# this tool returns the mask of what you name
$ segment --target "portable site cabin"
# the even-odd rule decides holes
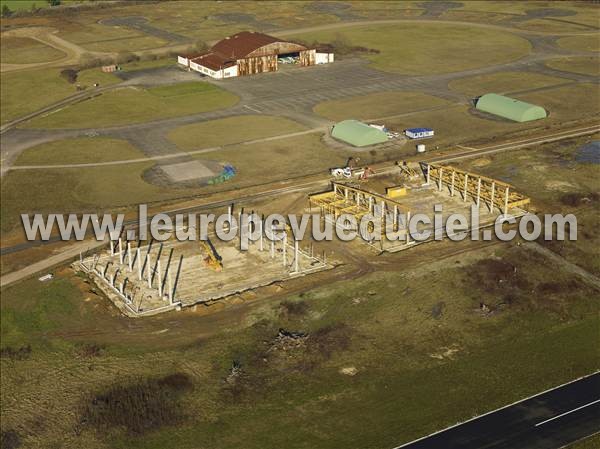
[[[406,130],[405,131],[405,135],[411,139],[418,139],[432,137],[434,136],[434,130],[429,128],[411,128]]]

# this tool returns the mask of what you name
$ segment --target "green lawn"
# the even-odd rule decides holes
[[[50,62],[62,58],[65,54],[57,49],[30,38],[14,37],[3,37],[0,41],[1,53],[1,62],[11,64],[20,64]]]
[[[12,11],[30,10],[33,5],[39,8],[44,8],[49,7],[47,1],[43,0],[0,0],[0,8],[5,5]]]
[[[523,90],[541,88],[568,82],[570,80],[535,73],[519,72],[501,72],[499,73],[481,75],[455,80],[449,83],[449,87],[456,91],[473,96],[478,96],[491,92],[500,94],[504,94]]]
[[[548,67],[559,70],[569,72],[599,77],[600,75],[600,58],[596,57],[571,57],[569,58],[551,59],[545,63]]]
[[[280,117],[257,115],[243,115],[239,116],[187,125],[175,129],[170,132],[168,137],[181,148],[187,150],[194,150],[231,144],[279,135],[306,130],[304,126],[285,118]]]
[[[4,123],[36,111],[55,102],[77,93],[76,84],[69,84],[60,74],[60,69],[47,69],[16,72],[2,74],[0,81],[1,86],[0,95],[1,122]],[[78,84],[90,87],[93,83],[98,82],[102,85],[113,84],[121,81],[114,74],[102,73],[99,68],[83,70],[78,74]]]
[[[380,54],[370,54],[365,57],[372,62],[373,67],[381,70],[405,74],[419,74],[446,73],[465,70],[513,61],[529,53],[531,46],[526,40],[510,33],[477,27],[441,23],[431,24],[409,22],[393,25],[348,27],[339,29],[292,36],[307,41],[331,42],[340,37],[348,40],[351,44],[379,50]]]
[[[79,138],[59,140],[47,143],[30,148],[21,153],[15,163],[15,165],[49,165],[72,164],[90,163],[145,158],[144,154],[127,141],[107,138],[87,138]]]
[[[389,116],[434,107],[450,104],[448,101],[428,95],[416,92],[398,92],[390,91],[358,96],[337,100],[330,100],[317,104],[314,108],[314,112],[331,120],[338,121],[346,119],[358,119],[363,120]]]
[[[236,96],[211,84],[200,82],[192,82],[146,89],[134,87],[124,88],[108,92],[86,101],[72,105],[47,116],[37,118],[28,123],[27,127],[38,128],[71,128],[104,127],[144,122],[164,118],[182,116],[230,107],[236,104],[238,100]]]

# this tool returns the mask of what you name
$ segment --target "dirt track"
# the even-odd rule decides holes
[[[2,37],[17,37],[33,39],[41,43],[52,47],[64,53],[64,57],[58,60],[40,63],[22,64],[8,64],[2,63],[0,66],[0,72],[7,72],[28,70],[45,67],[56,67],[73,65],[78,63],[83,53],[88,53],[100,56],[105,56],[105,53],[90,52],[75,44],[56,36],[57,30],[51,28],[37,27],[33,28],[21,28],[4,32]]]

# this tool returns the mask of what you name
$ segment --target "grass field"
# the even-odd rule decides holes
[[[105,162],[141,158],[145,158],[144,154],[131,145],[129,142],[117,139],[101,138],[86,138],[82,138],[59,140],[33,147],[28,149],[21,153],[15,162],[15,165],[48,165],[71,164]]]
[[[146,89],[129,87],[108,92],[98,97],[67,107],[48,116],[36,118],[27,124],[28,127],[39,128],[72,128],[103,127],[143,122],[156,119],[183,116],[234,106],[238,100],[236,96],[211,84],[200,82],[192,82]]]
[[[519,95],[518,98],[530,103],[542,105],[546,110],[550,112],[550,118],[554,121],[564,121],[580,119],[584,117],[588,119],[600,113],[600,93],[596,85],[592,84],[582,83],[539,92],[535,92]]]
[[[529,89],[533,89],[557,85],[562,83],[569,82],[569,80],[535,73],[519,72],[500,72],[498,73],[481,75],[456,80],[449,82],[449,87],[454,90],[474,97],[489,93],[505,94]]]
[[[558,45],[563,48],[579,52],[584,51],[596,52],[600,52],[600,40],[597,34],[590,34],[586,35],[582,35],[565,37],[558,40]]]
[[[18,11],[22,10],[29,11],[33,5],[37,8],[46,8],[50,7],[46,0],[0,0],[0,8],[4,5],[8,6],[12,11]],[[92,0],[61,0],[61,4],[65,5],[80,3],[83,3],[87,1],[94,1]]]
[[[142,172],[152,166],[152,162],[93,168],[53,169],[37,170],[28,171],[26,175],[22,172],[12,171],[3,176],[1,185],[2,193],[2,206],[1,213],[2,231],[11,231],[20,221],[19,213],[37,212],[52,213],[82,212],[86,210],[97,211],[113,207],[129,205],[167,197],[174,193],[146,183],[141,178]]]
[[[405,74],[424,74],[453,72],[509,62],[526,55],[530,50],[530,44],[524,39],[509,33],[483,28],[441,23],[435,24],[412,23],[409,25],[357,26],[293,36],[308,41],[331,42],[337,39],[345,39],[352,44],[378,50],[380,54],[371,54],[364,56],[372,62],[373,67],[381,70]]]
[[[33,39],[17,37],[4,37],[0,40],[1,52],[1,63],[16,64],[36,63],[53,61],[63,57],[64,53],[52,47],[43,44]]]
[[[97,52],[108,52],[131,51],[139,51],[157,48],[165,46],[168,42],[164,40],[151,36],[141,35],[143,36],[123,37],[115,40],[111,39],[106,41],[97,41],[84,43],[80,45],[87,50]]]
[[[390,91],[359,96],[338,100],[331,100],[320,103],[314,107],[314,112],[331,120],[337,121],[347,119],[358,119],[362,120],[375,118],[416,111],[427,108],[441,106],[449,103],[448,101],[428,95],[416,92],[398,92]]]
[[[598,369],[597,308],[588,288],[560,273],[541,256],[522,247],[504,245],[399,270],[397,266],[354,280],[338,281],[280,301],[267,301],[243,314],[210,337],[198,337],[196,329],[211,326],[211,318],[185,313],[140,320],[132,328],[124,318],[114,315],[83,281],[63,271],[47,286],[33,280],[2,291],[3,403],[11,403],[10,414],[2,408],[3,429],[15,429],[30,446],[61,441],[62,447],[197,448],[199,443],[212,448],[318,447],[323,448],[353,447],[370,448],[391,447]],[[81,406],[112,385],[123,386],[174,373],[186,375],[194,387],[177,404],[185,417],[174,425],[156,424],[153,430],[127,434],[126,429],[79,426]],[[279,328],[309,332],[311,336],[305,348],[270,351]],[[231,383],[225,381],[234,359],[242,366],[242,376]],[[482,295],[495,312],[487,317],[477,311]],[[557,291],[539,296],[551,281]],[[20,424],[33,421],[53,424],[34,427]],[[355,376],[341,374],[341,368],[355,368]],[[513,296],[509,305],[501,306],[508,291]],[[145,410],[142,400],[130,413]],[[514,270],[499,288],[497,281]],[[16,351],[30,344],[31,353]],[[388,263],[391,256],[384,256],[379,263]],[[62,380],[66,371],[70,382]]]
[[[590,28],[582,24],[570,22],[566,23],[563,21],[557,21],[549,19],[534,19],[518,23],[516,27],[529,31],[535,31],[540,32],[561,34],[570,33],[590,32]],[[568,16],[564,18],[568,21]]]
[[[60,74],[60,69],[44,69],[2,74],[0,79],[1,87],[0,91],[1,107],[1,122],[4,123],[33,112],[76,93],[76,85],[68,83]],[[98,69],[88,69],[78,73],[78,83],[88,87],[97,82],[103,85],[112,84],[121,81],[110,73],[103,73]]]
[[[567,446],[565,449],[594,449],[600,446],[600,433],[580,441]]]
[[[600,76],[600,58],[596,57],[573,57],[569,58],[551,59],[545,63],[548,67],[563,71],[594,76]]]
[[[285,118],[272,116],[243,115],[240,116],[198,123],[177,128],[169,133],[169,138],[181,148],[187,150],[194,150],[231,144],[306,130],[304,126]]]
[[[81,22],[75,22],[63,27],[58,35],[67,41],[72,42],[86,49],[88,45],[103,43],[108,46],[113,42],[117,42],[122,39],[137,38],[143,37],[143,34],[124,27],[113,27],[104,25],[96,22],[86,23],[82,20]]]
[[[316,133],[283,139],[251,144],[242,144],[220,150],[194,155],[195,158],[215,160],[232,164],[236,169],[236,176],[227,184],[231,187],[245,186],[263,182],[288,179],[312,173],[325,173],[327,169],[344,163],[349,155],[328,148],[321,140],[321,136]]]
[[[20,11],[24,10],[26,11],[31,9],[34,5],[38,8],[44,8],[49,7],[48,3],[44,0],[0,0],[0,8],[5,5],[12,11]]]
[[[14,230],[19,223],[21,213],[62,213],[109,210],[134,204],[185,197],[198,193],[224,189],[220,184],[200,189],[171,189],[152,185],[143,180],[142,174],[153,166],[153,162],[83,168],[30,170],[26,172],[10,171],[2,179],[1,231],[6,233]],[[237,145],[227,149],[198,154],[193,157],[231,163],[235,166],[237,175],[227,183],[227,188],[232,189],[264,182],[275,181],[317,172],[324,172],[327,168],[344,163],[348,155],[331,150],[322,143],[319,135],[310,134],[286,139],[248,145]],[[104,139],[91,139],[87,142],[85,153],[78,153],[72,148],[60,148],[60,143],[46,147],[40,147],[41,154],[25,153],[25,161],[48,161],[57,147],[63,157],[74,161],[97,157],[104,147]],[[133,156],[135,150],[125,143],[110,140],[111,145],[119,144],[102,157],[117,157],[118,148],[123,148],[122,158]]]

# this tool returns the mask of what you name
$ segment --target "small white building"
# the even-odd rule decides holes
[[[433,137],[434,135],[434,130],[429,128],[411,128],[404,131],[405,135],[411,139],[419,139]]]

